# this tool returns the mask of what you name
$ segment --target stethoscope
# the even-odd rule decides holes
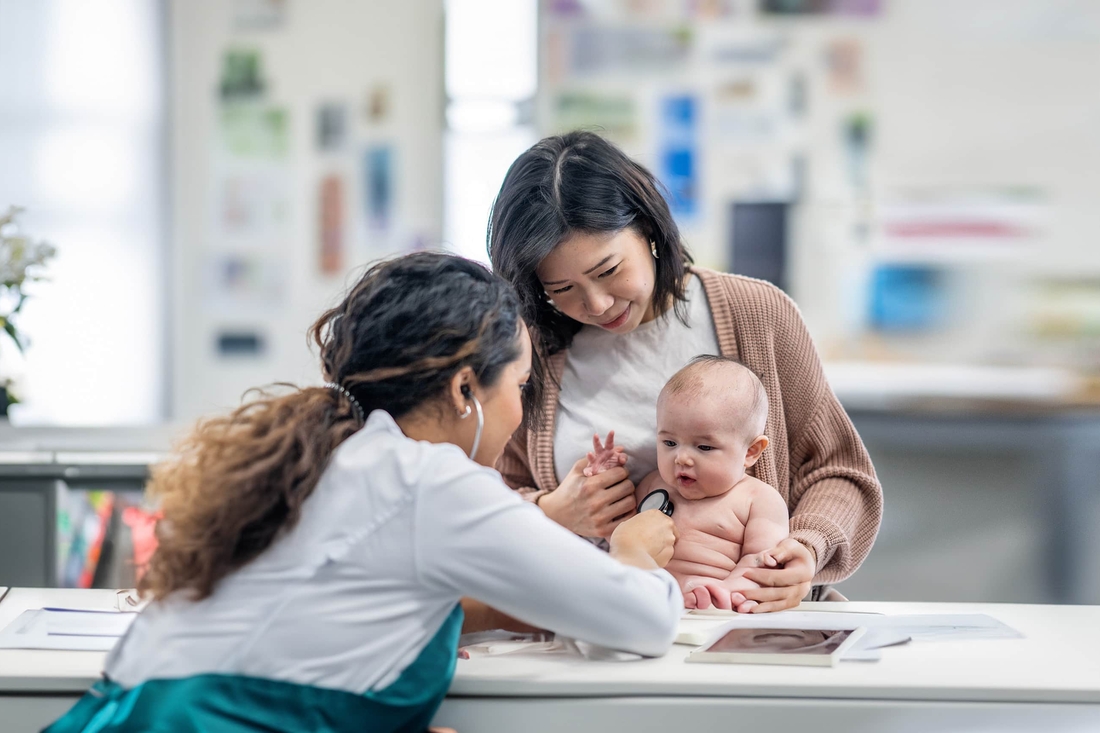
[[[650,510],[659,510],[667,516],[672,517],[674,510],[674,505],[669,496],[668,492],[662,489],[657,489],[650,493],[642,500],[638,506],[638,513]]]

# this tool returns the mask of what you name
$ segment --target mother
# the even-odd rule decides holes
[[[818,356],[795,304],[780,289],[761,281],[695,267],[652,174],[595,133],[575,132],[542,140],[519,157],[509,169],[493,207],[487,237],[493,268],[515,286],[534,337],[533,387],[527,394],[529,411],[540,416],[537,425],[517,431],[497,466],[507,483],[563,526],[582,536],[605,538],[634,510],[634,484],[656,467],[655,399],[666,380],[691,357],[705,352],[738,358],[762,378],[772,409],[766,425],[772,448],[756,463],[754,475],[783,494],[790,511],[790,535],[773,550],[782,567],[752,569],[745,575],[762,587],[748,591],[738,610],[759,612],[794,607],[805,597],[820,598],[823,584],[844,580],[858,568],[870,550],[881,522],[882,492],[869,457],[855,429],[827,383]],[[626,467],[584,477],[584,454],[593,434],[614,428],[631,459]]]

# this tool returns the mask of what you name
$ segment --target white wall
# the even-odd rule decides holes
[[[354,266],[409,246],[416,240],[429,247],[439,246],[442,214],[442,6],[440,0],[313,0],[289,3],[285,26],[277,30],[232,31],[233,4],[214,0],[174,0],[171,4],[173,51],[174,274],[173,417],[182,420],[237,404],[245,389],[275,381],[318,382],[317,357],[306,348],[305,330],[343,291],[351,275],[321,276],[317,263],[317,185],[324,172],[345,172],[348,185],[346,201],[349,265]],[[209,251],[223,245],[212,238],[218,99],[215,92],[224,50],[232,46],[261,50],[270,103],[289,108],[292,141],[289,159],[292,207],[281,253],[289,275],[284,299],[259,313],[230,312],[211,303],[203,265]],[[390,235],[382,239],[366,230],[362,216],[361,155],[366,144],[391,143],[395,150],[395,222]],[[314,116],[317,103],[330,100],[345,101],[350,109],[347,154],[320,156],[314,149]],[[216,333],[225,328],[260,332],[267,340],[266,356],[220,359],[215,350]],[[370,90],[380,84],[388,87],[392,111],[385,123],[368,125],[361,113]]]
[[[816,337],[828,352],[862,327],[858,313],[866,308],[858,270],[867,264],[867,254],[853,241],[852,228],[863,204],[871,213],[889,192],[905,188],[1026,186],[1040,190],[1045,198],[1044,233],[1035,247],[1013,262],[976,262],[955,268],[958,296],[965,301],[950,332],[936,337],[935,354],[924,350],[923,357],[953,360],[1042,360],[1042,354],[1032,354],[1026,338],[1026,290],[1037,275],[1100,274],[1100,249],[1093,244],[1100,236],[1100,146],[1095,135],[1100,121],[1100,94],[1096,93],[1095,70],[1100,64],[1100,4],[1086,0],[890,0],[879,20],[792,24],[800,51],[812,69],[811,104],[816,106],[807,138],[811,177],[809,194],[797,213],[793,290]],[[828,38],[858,37],[864,43],[867,92],[860,98],[845,100],[826,95],[819,56]],[[838,122],[844,111],[867,110],[873,114],[873,142],[870,160],[870,198],[862,203],[844,183],[845,163]]]
[[[1092,244],[1100,235],[1100,141],[1100,94],[1097,90],[1096,70],[1100,64],[1100,4],[1090,0],[894,0],[882,29],[875,34],[869,67],[874,73],[881,130],[875,164],[880,185],[925,183],[1015,185],[1033,184],[1049,192],[1051,205],[1047,249],[1031,260],[1036,269],[1061,272],[1100,271],[1100,248]]]

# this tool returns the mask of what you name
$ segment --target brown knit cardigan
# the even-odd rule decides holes
[[[767,282],[696,267],[690,270],[701,279],[710,306],[722,355],[737,358],[761,377],[769,399],[767,434],[772,442],[752,471],[758,479],[776,488],[788,502],[791,536],[814,550],[818,561],[814,584],[835,583],[848,578],[863,562],[875,540],[882,517],[883,497],[872,463],[857,432],[827,382],[818,355],[795,303],[780,290]],[[546,385],[543,421],[535,431],[520,427],[496,465],[507,484],[532,501],[558,486],[553,457],[553,439],[560,380],[566,357],[565,350],[550,357],[549,370],[554,378]]]

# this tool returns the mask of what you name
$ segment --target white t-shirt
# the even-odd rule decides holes
[[[562,377],[554,439],[554,463],[559,483],[565,477],[575,462],[592,449],[592,435],[598,432],[603,440],[610,429],[615,431],[616,443],[625,447],[629,460],[626,466],[635,485],[657,467],[656,432],[656,402],[661,390],[670,377],[695,356],[720,353],[713,319],[703,287],[697,276],[688,280],[686,294],[688,305],[688,327],[673,313],[641,325],[630,333],[618,335],[597,327],[586,326],[576,335],[568,352]]]
[[[303,503],[301,520],[258,557],[223,579],[210,597],[197,602],[175,595],[147,607],[108,658],[105,672],[127,689],[150,679],[177,678],[209,673],[243,675],[362,693],[387,687],[421,653],[462,596],[470,596],[531,624],[608,647],[650,655],[664,654],[675,634],[683,603],[677,582],[664,570],[647,571],[621,564],[553,522],[504,484],[496,471],[474,464],[456,445],[419,442],[405,436],[390,415],[380,410],[372,412],[365,427],[338,447],[313,494]]]

